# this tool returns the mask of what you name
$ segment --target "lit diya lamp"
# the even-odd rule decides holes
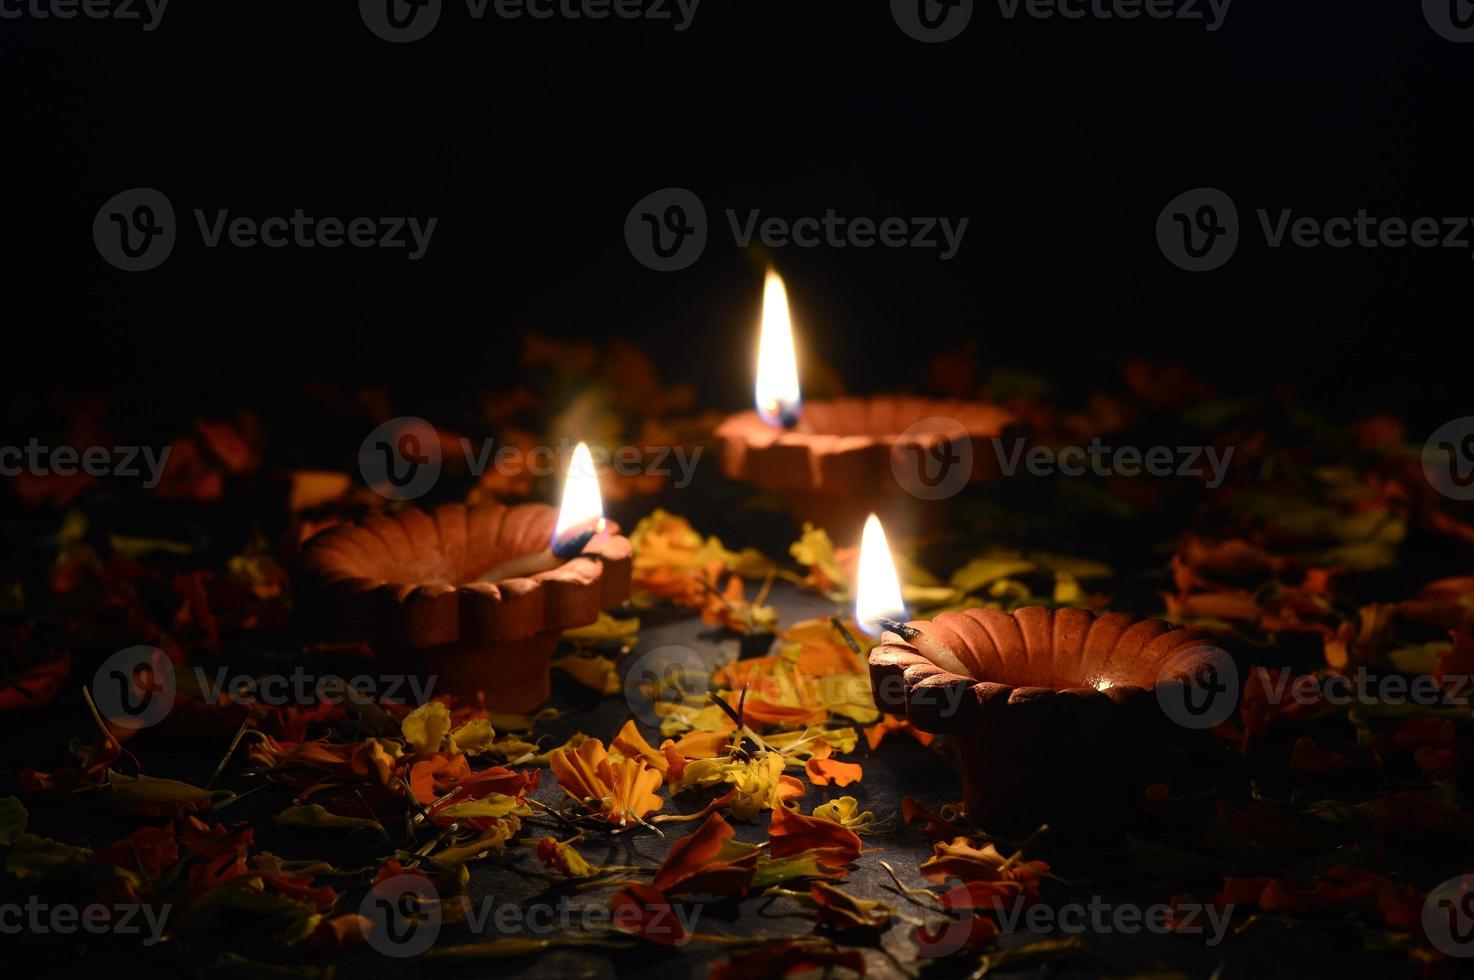
[[[923,512],[922,503],[950,498],[968,483],[984,481],[998,474],[996,453],[973,451],[973,444],[999,437],[1016,419],[1004,409],[981,402],[900,396],[850,397],[803,403],[789,304],[783,279],[772,269],[766,275],[759,333],[754,409],[731,416],[715,431],[725,474],[781,494],[795,518],[826,528],[837,541],[854,538],[868,513],[879,512],[894,523],[915,524]]]
[[[603,516],[597,473],[587,447],[580,443],[572,458],[559,510],[543,504],[444,505],[429,513],[412,508],[330,528],[306,542],[299,562],[299,595],[345,636],[368,641],[386,668],[436,680],[430,694],[483,692],[492,710],[520,713],[535,709],[550,696],[550,662],[563,630],[594,623],[600,611],[628,600],[631,576],[631,546]]]
[[[1097,616],[1085,610],[1026,607],[1009,614],[996,609],[972,609],[905,624],[896,574],[877,521],[873,538],[868,525],[861,552],[855,616],[863,629],[882,641],[868,655],[872,690],[877,708],[905,718],[922,731],[949,736],[963,779],[964,808],[970,820],[986,832],[1022,839],[1047,823],[1053,836],[1080,839],[1113,838],[1125,830],[1140,809],[1152,752],[1182,729],[1169,722],[1163,706],[1189,703],[1200,679],[1223,668],[1227,655],[1190,630],[1114,612]]]

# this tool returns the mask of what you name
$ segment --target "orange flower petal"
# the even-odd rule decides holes
[[[857,950],[842,950],[832,946],[822,947],[808,942],[800,943],[790,939],[766,944],[751,951],[733,953],[729,962],[713,966],[710,974],[711,980],[769,980],[794,974],[811,972],[836,966],[862,976],[867,972],[863,954]]]
[[[611,746],[627,758],[638,758],[650,767],[659,770],[663,775],[668,771],[669,761],[666,755],[652,747],[640,732],[634,719],[630,719],[620,730],[611,742]]]
[[[842,867],[851,863],[858,857],[862,849],[861,841],[854,832],[835,822],[801,814],[785,806],[775,808],[769,829],[770,853],[774,859],[810,850],[821,851],[820,863],[827,867]]]
[[[921,824],[921,833],[934,843],[964,836],[963,830],[954,824],[917,803],[911,796],[905,796],[902,801],[902,818],[907,825]]]
[[[814,785],[823,786],[834,785],[842,788],[862,779],[862,768],[859,764],[849,763],[827,758],[810,758],[805,767],[810,780]]]
[[[615,929],[658,944],[672,946],[684,944],[688,937],[665,895],[653,886],[637,883],[627,886],[614,894],[610,900],[611,924]]]
[[[1015,861],[1011,863],[990,842],[979,849],[969,837],[958,837],[949,842],[939,842],[934,845],[934,855],[920,866],[921,874],[930,881],[942,882],[952,877],[966,881],[1014,881],[1032,885],[1036,890],[1038,880],[1050,867],[1043,861]]]
[[[675,842],[669,854],[652,879],[651,886],[667,894],[704,893],[745,896],[750,889],[760,852],[754,845],[738,845],[736,851],[726,843],[734,837],[735,832],[719,813],[712,813],[695,832]]]

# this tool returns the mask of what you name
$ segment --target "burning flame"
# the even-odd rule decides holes
[[[760,333],[755,393],[756,408],[761,418],[769,425],[779,428],[791,427],[797,422],[801,409],[801,397],[788,300],[783,280],[776,272],[770,269],[766,276]]]
[[[882,525],[875,514],[870,514],[864,526],[858,568],[855,607],[855,622],[870,636],[879,638],[884,629],[874,621],[880,617],[904,622],[909,618],[905,608],[898,578]]]
[[[553,549],[561,557],[572,557],[562,553],[567,550],[577,555],[593,534],[602,530],[605,524],[598,475],[587,443],[580,442],[574,451],[566,477],[562,501],[552,540]]]

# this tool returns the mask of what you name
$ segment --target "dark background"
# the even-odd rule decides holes
[[[429,39],[391,46],[366,29],[352,0],[173,2],[152,34],[135,22],[0,20],[7,198],[0,238],[6,333],[0,445],[57,435],[69,396],[106,395],[120,444],[138,431],[178,433],[194,418],[248,406],[289,427],[303,382],[388,389],[402,415],[473,403],[477,392],[514,377],[524,329],[564,338],[625,338],[649,350],[669,382],[697,382],[704,408],[747,406],[762,269],[771,258],[787,278],[803,348],[860,392],[925,388],[932,354],[974,340],[982,369],[1019,368],[1048,376],[1063,408],[1111,378],[1124,356],[1184,360],[1231,394],[1288,389],[1299,402],[1345,421],[1384,411],[1406,418],[1411,443],[1468,408],[1470,250],[1266,249],[1254,210],[1312,215],[1474,216],[1467,103],[1474,49],[1438,38],[1415,3],[1236,0],[1216,34],[1199,22],[1004,20],[988,0],[960,40],[928,46],[904,36],[881,0],[704,0],[686,33],[666,23],[473,20],[452,0]],[[429,254],[411,263],[402,251],[203,248],[193,227],[194,207],[240,215],[437,216]],[[961,253],[946,263],[932,250],[737,249],[726,230],[725,208],[782,216],[969,217]],[[1195,276],[1172,267],[1157,249],[1153,224],[1169,199],[1199,185],[1221,187],[1237,201],[1246,239],[1225,269]],[[139,185],[163,190],[180,214],[181,242],[161,269],[133,275],[109,267],[92,245],[92,218],[110,196]],[[689,187],[706,202],[713,233],[702,259],[679,273],[650,272],[627,252],[622,226],[635,201],[665,186]],[[1238,953],[1245,974],[1319,963],[1344,972],[1357,947],[1299,944]],[[336,434],[272,432],[272,445],[326,443],[338,462],[351,460],[365,427]],[[893,810],[895,784],[878,765],[865,790]],[[24,731],[35,748],[61,745]]]
[[[154,33],[117,21],[0,20],[9,195],[1,241],[8,304],[7,415],[25,434],[41,425],[43,391],[109,392],[122,419],[153,419],[269,403],[298,379],[390,388],[401,411],[466,396],[515,371],[516,337],[526,328],[561,337],[625,337],[651,350],[668,381],[696,380],[709,408],[746,405],[764,253],[734,246],[722,211],[758,208],[766,215],[969,216],[961,254],[945,263],[933,251],[784,248],[774,258],[788,280],[804,348],[831,363],[853,391],[925,387],[924,361],[937,349],[975,338],[984,370],[1009,365],[1045,372],[1063,392],[1095,383],[1121,354],[1185,359],[1230,390],[1258,391],[1287,378],[1305,401],[1348,419],[1386,409],[1408,418],[1413,441],[1460,410],[1457,373],[1468,364],[1468,250],[1266,249],[1253,211],[1401,216],[1474,214],[1465,95],[1474,49],[1438,38],[1416,4],[1236,1],[1216,34],[1197,22],[1002,19],[995,2],[979,2],[970,29],[949,44],[918,44],[898,30],[885,3],[847,0],[704,0],[686,33],[668,23],[474,20],[453,0],[427,40],[394,46],[370,34],[352,3],[174,2]],[[203,249],[190,212],[197,207],[244,215],[437,216],[429,254],[413,263],[399,250]],[[1153,224],[1169,198],[1202,185],[1223,187],[1239,205],[1246,240],[1226,268],[1197,276],[1171,267],[1156,247]],[[712,217],[712,242],[692,268],[662,275],[637,264],[623,244],[624,215],[646,193],[673,184],[697,191]],[[168,194],[184,226],[172,258],[155,271],[128,275],[101,261],[89,229],[104,200],[137,185]]]

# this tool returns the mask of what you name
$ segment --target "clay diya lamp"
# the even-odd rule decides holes
[[[794,518],[826,529],[835,540],[854,539],[868,513],[882,514],[888,523],[915,532],[935,526],[943,510],[931,504],[951,497],[965,485],[988,481],[998,474],[997,454],[977,451],[1015,422],[1007,411],[988,404],[901,396],[880,396],[868,398],[843,398],[806,404],[801,424],[788,428],[773,428],[754,410],[727,418],[715,432],[725,475],[780,494]],[[948,480],[947,467],[966,467],[966,458],[954,449],[963,437],[969,441],[971,464],[964,478]]]
[[[717,446],[725,475],[780,494],[793,517],[825,528],[837,541],[856,537],[868,513],[878,513],[889,523],[915,532],[935,524],[941,509],[933,504],[953,496],[965,486],[998,476],[997,454],[984,448],[989,440],[1001,437],[1018,421],[1009,411],[987,403],[902,396],[854,397],[802,403],[787,297],[781,277],[770,270],[765,286],[754,409],[728,417],[715,431]]]
[[[575,483],[579,453],[575,454],[561,510],[543,504],[444,505],[429,513],[412,508],[333,527],[309,539],[298,562],[298,593],[304,605],[344,636],[368,641],[385,669],[436,680],[430,694],[483,692],[491,710],[523,714],[543,704],[550,695],[550,663],[563,630],[593,623],[600,612],[628,600],[631,580],[631,543],[603,521],[591,458],[588,462],[589,483]]]
[[[1217,678],[1228,655],[1192,631],[1114,611],[1097,616],[1085,610],[1030,607],[1010,613],[985,608],[938,615],[934,620],[891,625],[869,657],[873,695],[878,708],[905,717],[920,730],[949,736],[962,772],[965,810],[973,823],[993,834],[1022,837],[1048,823],[1052,835],[1078,839],[1115,838],[1125,831],[1139,811],[1153,751],[1185,729],[1168,720],[1163,705],[1191,703],[1205,677]]]

